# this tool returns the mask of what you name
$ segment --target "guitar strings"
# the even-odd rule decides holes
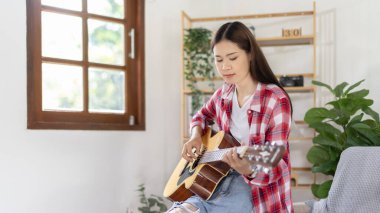
[[[198,155],[196,160],[200,161],[198,162],[201,163],[205,163],[218,160],[221,160],[224,154],[234,148],[236,147],[232,147],[224,149],[209,151],[207,151],[207,147],[205,147],[205,148],[199,156]],[[265,150],[264,146],[253,146],[255,147],[250,147],[253,148],[255,150]],[[243,155],[239,154],[240,157],[245,157],[251,155],[253,154],[248,154],[248,155],[245,152]],[[243,147],[237,147],[237,152],[238,152],[242,151]],[[267,147],[266,145],[265,147]],[[271,151],[272,153],[272,150]]]

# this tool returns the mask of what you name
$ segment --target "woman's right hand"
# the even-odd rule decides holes
[[[197,136],[193,137],[188,141],[184,144],[182,152],[182,156],[185,160],[190,161],[191,161],[195,160],[200,153],[201,150],[202,140],[201,136]],[[194,154],[193,150],[195,147],[195,153],[197,154]]]

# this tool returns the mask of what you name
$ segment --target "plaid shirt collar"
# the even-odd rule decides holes
[[[263,100],[264,102],[263,95],[262,95],[266,88],[266,85],[259,82],[258,82],[254,96],[250,105],[250,109],[252,110],[260,113],[261,111],[261,106],[263,106]],[[228,102],[232,101],[234,90],[235,92],[235,84],[231,84],[225,83],[224,84],[222,88],[222,98],[223,100]]]

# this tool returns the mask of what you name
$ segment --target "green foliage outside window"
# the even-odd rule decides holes
[[[96,110],[108,109],[109,110],[121,110],[124,105],[124,95],[119,93],[125,90],[122,88],[124,79],[118,75],[106,75],[106,72],[90,72],[89,79],[89,84],[93,86],[89,90],[89,94],[94,98],[90,98],[90,104],[91,109]],[[124,46],[120,45],[123,38],[121,36],[124,34],[120,34],[116,29],[109,29],[105,21],[104,23],[93,30],[89,37],[90,37],[89,41],[95,46],[102,46],[105,48],[116,48],[115,53],[118,55],[122,55]],[[75,98],[81,94],[77,93],[68,97],[64,94],[60,96],[59,103],[59,107],[64,108],[75,105],[77,98]],[[115,0],[107,0],[110,6],[107,12],[117,17],[122,17],[123,9]],[[104,63],[111,63],[115,59],[102,57],[98,60]],[[50,88],[54,88],[53,84]]]

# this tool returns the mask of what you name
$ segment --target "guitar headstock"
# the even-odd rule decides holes
[[[274,143],[269,145],[268,141],[265,145],[257,145],[249,146],[242,147],[242,151],[240,152],[239,153],[241,158],[245,158],[249,160],[252,165],[252,168],[255,168],[256,171],[262,171],[266,173],[268,173],[271,169],[277,165],[282,158],[283,155],[285,151],[285,149],[284,145],[279,145]]]

